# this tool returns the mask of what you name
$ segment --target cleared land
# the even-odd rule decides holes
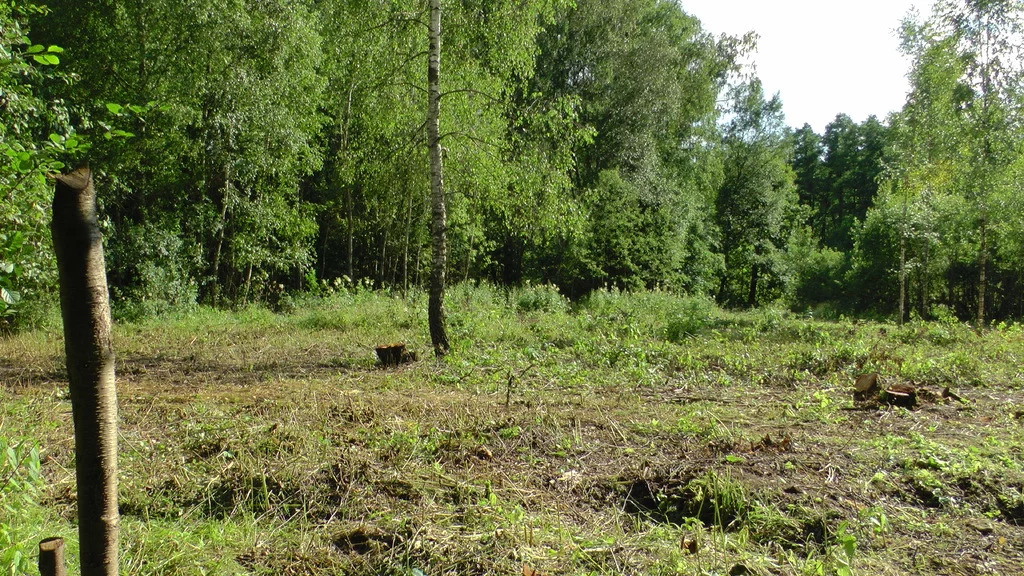
[[[1024,335],[1019,325],[976,332],[955,322],[896,325],[817,320],[772,310],[739,314],[722,312],[705,302],[658,294],[599,293],[573,307],[547,287],[512,291],[459,287],[448,298],[455,348],[443,363],[428,355],[424,298],[405,299],[372,293],[342,294],[303,304],[290,314],[210,311],[115,328],[121,416],[123,559],[125,574],[522,574],[534,569],[545,574],[1019,574],[1024,556]],[[0,437],[35,441],[43,452],[39,505],[17,504],[9,536],[29,553],[44,536],[75,537],[72,436],[59,330],[0,338]],[[911,384],[920,398],[913,410],[853,400],[854,377],[877,371],[885,384]],[[406,341],[421,359],[393,370],[375,366],[374,344]]]

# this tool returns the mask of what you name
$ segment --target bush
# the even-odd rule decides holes
[[[556,286],[548,284],[533,286],[528,285],[522,288],[516,289],[512,292],[510,300],[515,302],[516,309],[518,313],[539,312],[564,312],[568,310],[568,300],[561,294]]]
[[[844,294],[844,280],[846,261],[843,253],[830,248],[819,248],[810,233],[795,234],[783,258],[786,263],[788,281],[787,291],[792,309],[805,309],[821,303],[842,301]]]
[[[665,333],[666,340],[674,343],[678,343],[688,338],[696,335],[715,324],[718,314],[718,309],[714,302],[706,298],[698,297],[683,299],[682,304],[677,311],[668,318]]]
[[[193,309],[197,301],[198,285],[191,271],[199,269],[199,258],[196,249],[185,244],[171,226],[148,223],[113,232],[109,244],[109,280],[111,287],[113,311],[117,319],[133,321],[174,311]]]

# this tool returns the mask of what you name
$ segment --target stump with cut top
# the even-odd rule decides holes
[[[408,351],[405,343],[392,343],[390,344],[384,344],[376,347],[375,350],[380,365],[384,367],[394,367],[405,363],[412,362],[417,360],[416,352]]]

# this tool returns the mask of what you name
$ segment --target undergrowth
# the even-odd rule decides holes
[[[774,309],[729,313],[704,300],[656,292],[597,291],[581,302],[570,302],[548,285],[511,289],[460,284],[447,295],[453,352],[440,362],[429,356],[425,295],[340,290],[289,305],[290,312],[208,309],[115,326],[121,422],[122,572],[147,575],[252,574],[520,574],[524,564],[545,574],[961,574],[1014,571],[1024,542],[1024,456],[1020,448],[1024,335],[1018,327],[1002,326],[979,332],[951,321],[896,326],[870,322],[825,321]],[[31,571],[37,539],[58,534],[75,543],[72,434],[59,331],[49,329],[0,339],[0,436],[15,453],[3,449],[3,549],[4,571]],[[853,401],[853,379],[863,372],[879,372],[884,383],[914,385],[921,401],[912,409]],[[389,371],[375,366],[374,345],[403,341],[420,360]]]

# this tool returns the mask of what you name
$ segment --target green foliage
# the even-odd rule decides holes
[[[152,222],[136,226],[128,226],[124,229],[108,229],[109,249],[107,257],[111,271],[107,276],[110,282],[113,311],[116,318],[126,320],[138,320],[145,317],[159,315],[174,311],[188,311],[194,307],[198,294],[198,286],[189,273],[199,266],[200,255],[194,247],[190,249],[183,239],[168,226],[159,226]]]
[[[0,437],[0,510],[3,514],[3,518],[0,522],[0,573],[11,576],[26,573],[33,564],[32,557],[36,541],[23,539],[26,533],[34,535],[34,531],[26,530],[26,524],[34,520],[34,509],[38,504],[38,492],[40,484],[40,463],[38,447],[24,441],[18,442],[5,437]]]
[[[30,312],[33,305],[45,300],[56,278],[46,210],[49,203],[46,175],[64,169],[64,161],[84,151],[88,147],[69,127],[67,111],[62,101],[47,102],[40,94],[45,92],[49,84],[70,79],[52,68],[61,62],[57,55],[63,52],[61,46],[34,44],[29,40],[30,24],[47,13],[46,8],[33,2],[0,4],[0,112],[4,119],[0,124],[0,222],[4,223],[0,236],[0,332],[33,322]]]
[[[568,302],[555,285],[550,285],[528,286],[512,290],[509,298],[515,301],[516,310],[521,313],[538,312],[563,312],[568,310]]]
[[[714,126],[717,96],[745,43],[725,36],[717,42],[702,30],[698,22],[673,3],[656,0],[587,0],[565,10],[540,36],[537,72],[532,83],[538,93],[572,97],[582,103],[577,120],[592,130],[593,137],[573,142],[575,198],[587,224],[580,234],[542,248],[537,263],[558,271],[557,282],[573,297],[603,285],[629,289],[656,286],[703,291],[712,284],[717,266],[708,218],[720,174],[719,153]],[[551,278],[543,269],[533,273],[542,278]]]
[[[721,243],[726,266],[721,278],[717,296],[719,301],[733,305],[745,304],[749,307],[757,306],[761,292],[769,296],[777,294],[779,275],[779,251],[783,249],[798,210],[792,171],[788,164],[790,149],[782,114],[781,102],[777,95],[766,101],[760,81],[756,79],[732,90],[732,118],[726,127],[723,142],[725,149],[724,178],[716,200],[716,217],[721,233]]]
[[[1013,318],[1024,310],[1024,240],[1019,79],[1014,12],[1003,2],[976,6],[942,1],[930,19],[903,23],[903,44],[914,63],[907,106],[884,123],[873,117],[859,123],[840,113],[819,136],[808,125],[793,132],[783,125],[780,105],[743,66],[756,37],[713,37],[680,4],[666,0],[546,0],[483,2],[445,4],[441,133],[448,195],[449,278],[454,282],[486,280],[504,286],[553,286],[573,301],[596,289],[653,289],[714,297],[728,307],[776,303],[835,314],[897,311],[902,265],[907,309],[925,319],[938,304],[962,318],[972,314],[986,272],[984,313]],[[330,278],[406,291],[424,285],[430,257],[427,157],[424,141],[426,45],[423,4],[408,0],[364,5],[345,1],[264,0],[110,3],[51,0],[48,9],[28,1],[0,5],[0,210],[0,296],[0,330],[37,324],[54,297],[55,275],[47,225],[50,190],[45,176],[86,160],[94,167],[116,314],[131,319],[208,304],[243,307],[258,301],[287,310]]]
[[[787,290],[787,301],[794,310],[804,309],[824,303],[840,304],[846,301],[847,294],[844,278],[846,258],[843,252],[826,247],[819,247],[809,229],[795,229],[790,239],[785,252],[781,257],[785,271]]]
[[[667,340],[674,343],[680,343],[690,337],[695,336],[715,325],[718,315],[718,309],[710,299],[693,297],[684,300],[678,308],[671,313],[667,319],[665,334]]]

